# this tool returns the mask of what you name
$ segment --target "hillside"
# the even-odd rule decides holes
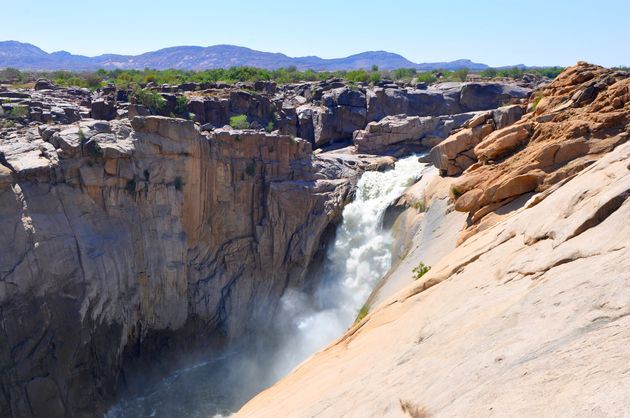
[[[0,68],[7,67],[31,70],[93,70],[101,68],[108,69],[142,69],[146,68],[159,69],[170,69],[199,70],[240,66],[251,66],[267,69],[273,69],[294,66],[301,70],[339,70],[368,69],[375,65],[381,69],[414,68],[423,70],[442,69],[451,70],[463,68],[478,70],[489,68],[484,64],[474,63],[468,60],[459,60],[451,62],[429,63],[416,64],[397,54],[384,51],[371,51],[340,58],[326,59],[314,56],[300,57],[292,57],[279,53],[264,52],[233,45],[216,45],[207,47],[193,46],[177,46],[144,53],[139,55],[126,55],[108,54],[92,57],[71,54],[65,51],[48,53],[33,45],[14,41],[0,42]]]

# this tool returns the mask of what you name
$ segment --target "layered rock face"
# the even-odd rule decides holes
[[[474,147],[480,143],[484,138],[496,130],[499,130],[514,123],[520,119],[524,113],[523,106],[517,105],[513,105],[496,109],[492,111],[479,113],[463,124],[463,128],[439,143],[431,149],[430,158],[435,167],[437,167],[443,175],[458,175],[477,161],[474,152]]]
[[[481,219],[524,194],[549,190],[555,185],[570,178],[600,158],[616,146],[627,141],[630,133],[630,78],[627,74],[584,63],[580,63],[564,72],[548,86],[537,92],[532,104],[537,104],[535,110],[507,128],[495,131],[473,143],[474,147],[467,154],[470,159],[467,170],[453,185],[456,210],[469,212],[472,225],[468,235],[477,230]],[[432,154],[445,155],[443,143],[432,150]],[[449,138],[445,142],[460,142],[460,138]]]
[[[217,130],[205,135],[190,121],[152,116],[120,121],[85,120],[73,125],[47,125],[7,134],[0,143],[0,308],[1,323],[0,373],[0,409],[9,416],[32,417],[92,416],[115,394],[123,360],[149,355],[156,346],[171,348],[213,338],[235,338],[250,330],[259,311],[269,312],[287,286],[301,284],[328,225],[337,218],[359,172],[368,164],[357,158],[350,162],[339,158],[313,157],[310,143],[287,136],[250,131]]]
[[[370,313],[338,340],[297,367],[292,373],[245,405],[235,416],[337,417],[512,416],[624,416],[630,408],[627,396],[630,330],[630,222],[630,210],[629,75],[580,62],[568,69],[531,101],[532,111],[503,129],[491,115],[470,119],[467,127],[446,141],[462,140],[473,161],[458,178],[435,176],[411,187],[398,204],[409,206],[393,224],[406,246],[394,245],[400,257],[368,304]],[[411,268],[429,262],[431,269],[418,278]],[[459,221],[463,232],[456,248],[457,232],[450,223]],[[488,131],[470,141],[471,133],[480,127]],[[444,156],[445,147],[436,146],[435,155]]]

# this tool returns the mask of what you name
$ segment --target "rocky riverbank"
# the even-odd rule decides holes
[[[422,188],[415,184],[400,201],[394,228],[399,238],[395,248],[400,258],[370,300],[369,314],[336,342],[307,360],[281,381],[249,402],[236,416],[321,416],[542,416],[623,416],[630,408],[624,388],[628,386],[629,290],[630,145],[626,139],[630,129],[630,76],[580,62],[532,97],[528,113],[513,125],[498,130],[491,115],[482,116],[434,148],[430,154],[444,177],[427,178]],[[465,150],[472,159],[467,167],[455,166],[462,176],[448,178],[453,146]],[[476,128],[490,124],[485,134],[477,134]],[[451,222],[460,222],[459,232],[449,228]],[[411,269],[426,263],[431,269]]]
[[[626,194],[618,193],[605,202],[596,197],[626,183],[621,169],[628,131],[628,75],[580,63],[549,84],[485,83],[441,83],[434,85],[348,85],[339,80],[280,86],[267,82],[231,85],[145,86],[167,104],[157,111],[139,102],[132,92],[109,87],[99,90],[61,89],[42,79],[33,89],[3,89],[0,118],[0,336],[0,409],[15,417],[95,416],[106,408],[140,368],[160,368],[169,355],[217,347],[260,331],[272,320],[287,288],[312,288],[317,283],[323,255],[345,205],[351,200],[362,172],[390,168],[398,156],[433,147],[429,158],[436,165],[384,216],[399,234],[394,253],[399,259],[371,300],[375,311],[337,343],[244,408],[252,416],[326,413],[321,407],[362,374],[360,366],[349,359],[340,383],[318,393],[317,381],[328,381],[329,352],[345,358],[348,343],[371,335],[372,325],[395,321],[383,328],[392,344],[400,324],[416,320],[401,313],[414,308],[439,282],[463,283],[451,277],[477,274],[473,267],[488,269],[493,257],[507,257],[522,246],[523,220],[553,201],[563,206],[571,183],[586,176],[593,189],[581,191],[592,212],[572,234],[551,231],[548,224],[539,224],[541,242],[562,238],[554,247],[598,225],[625,204]],[[386,386],[375,373],[375,384],[352,396],[369,396],[371,411],[399,411],[397,397],[390,406],[391,392],[371,398],[373,388]],[[511,277],[520,284],[553,268],[553,252],[547,267],[526,275],[521,267],[492,268],[492,277]],[[375,308],[411,281],[411,270],[422,260],[432,265],[431,271],[401,296]],[[375,365],[393,371],[397,349],[390,348]],[[226,125],[233,116],[244,116],[251,129],[234,129]],[[270,406],[269,394],[298,401]],[[356,359],[372,359],[367,342]],[[416,362],[406,360],[405,373],[415,373]],[[287,382],[299,382],[300,393],[287,389]],[[534,241],[522,257],[534,257]],[[443,323],[456,334],[458,321]],[[615,259],[623,251],[606,247]],[[334,403],[334,416],[346,406]],[[492,256],[496,239],[501,252]]]

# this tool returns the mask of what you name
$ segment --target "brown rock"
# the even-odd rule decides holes
[[[529,137],[530,133],[531,125],[527,124],[518,124],[495,132],[489,135],[474,148],[475,154],[479,160],[484,161],[492,160],[498,158],[514,151],[523,145]]]
[[[493,202],[501,201],[507,198],[520,195],[529,192],[534,191],[539,184],[544,180],[544,172],[531,172],[526,174],[520,175],[506,181],[498,186],[492,198]]]
[[[458,198],[455,202],[455,210],[462,212],[466,212],[473,211],[477,207],[481,205],[481,201],[483,196],[483,190],[477,188],[466,192]]]

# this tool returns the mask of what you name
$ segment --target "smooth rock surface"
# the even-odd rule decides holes
[[[392,417],[405,416],[401,405],[412,406],[432,416],[624,416],[630,408],[626,387],[630,386],[628,342],[630,338],[630,223],[630,170],[630,144],[623,144],[549,194],[544,200],[526,206],[488,229],[481,231],[439,261],[423,278],[380,305],[334,344],[307,360],[277,384],[257,396],[240,410],[236,417],[284,416],[289,417],[319,416]]]

